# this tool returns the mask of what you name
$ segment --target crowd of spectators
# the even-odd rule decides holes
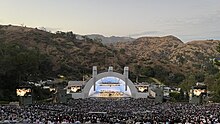
[[[112,124],[147,124],[170,123],[168,124],[177,123],[186,123],[199,124],[203,123],[212,124],[220,124],[220,104],[215,104],[197,105],[186,103],[173,103],[169,102],[161,103],[156,103],[152,100],[141,98],[137,99],[129,98],[88,98],[86,99],[73,99],[69,100],[66,104],[54,104],[50,103],[29,105],[30,106],[20,106],[0,105],[0,123],[24,123],[49,124],[72,123],[89,123]]]

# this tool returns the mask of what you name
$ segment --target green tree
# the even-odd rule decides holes
[[[154,71],[155,77],[156,78],[163,82],[166,82],[167,80],[168,75],[169,77],[169,72],[163,67],[159,65],[157,65],[153,67]]]
[[[46,68],[41,68],[41,64],[42,66],[46,60],[48,61],[49,64],[51,60],[47,60],[47,59],[44,55],[40,54],[39,51],[26,49],[25,47],[15,44],[11,44],[1,43],[0,41],[0,99],[3,100],[14,100],[16,99],[15,90],[19,83],[25,81],[34,80],[41,75],[41,73],[45,71]]]
[[[148,77],[154,77],[155,75],[154,69],[152,67],[148,66],[147,67],[143,67],[142,70],[143,75],[147,76]]]
[[[175,74],[171,73],[168,78],[168,81],[171,83],[176,84],[180,84],[185,78],[185,76],[183,74],[179,73],[173,73]]]
[[[189,91],[193,85],[195,85],[196,82],[195,77],[193,74],[188,74],[190,75],[187,75],[185,79],[184,78],[183,83],[182,82],[179,86],[182,90],[183,88],[183,92],[184,91],[190,92]]]
[[[123,48],[121,48],[120,51],[121,54],[125,54],[125,49]]]
[[[171,92],[170,94],[171,100],[175,101],[176,102],[186,101],[186,98],[188,97],[184,97],[184,93],[183,90],[180,90],[180,92]]]
[[[218,73],[215,78],[215,81],[213,85],[212,84],[213,88],[212,86],[211,89],[213,92],[212,96],[212,100],[216,102],[220,102],[220,73]],[[219,60],[215,62],[215,66],[216,64],[219,68],[220,64]],[[217,46],[217,50],[220,54],[220,42],[219,45]]]
[[[137,83],[139,81],[139,77],[141,72],[141,65],[138,64],[134,66],[135,70],[136,80]]]
[[[203,73],[199,72],[201,73],[196,73],[195,76],[195,80],[198,82],[204,82],[205,78],[205,77],[204,73]]]

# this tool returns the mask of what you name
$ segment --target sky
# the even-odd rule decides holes
[[[193,40],[208,39],[216,39],[220,40],[220,0],[0,0],[0,24],[5,25],[11,24],[14,25],[25,25],[28,27],[44,27],[48,30],[53,32],[60,31],[73,31],[74,33],[83,35],[90,34],[100,34],[106,36],[128,36],[136,38],[143,36],[158,36],[173,35],[185,42]]]

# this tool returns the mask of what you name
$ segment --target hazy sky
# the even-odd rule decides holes
[[[200,39],[220,39],[220,0],[0,0],[0,24],[10,24],[19,25],[23,24],[29,27],[45,27],[49,30],[54,31],[58,30],[65,31],[72,31],[78,34],[101,34],[107,36],[115,35],[116,36],[130,36],[134,37],[143,36],[155,36],[172,35],[176,36],[182,40],[185,41]]]

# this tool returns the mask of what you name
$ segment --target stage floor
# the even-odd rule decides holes
[[[130,95],[124,94],[120,94],[120,95],[112,93],[96,93],[89,96],[92,97],[132,97]]]

